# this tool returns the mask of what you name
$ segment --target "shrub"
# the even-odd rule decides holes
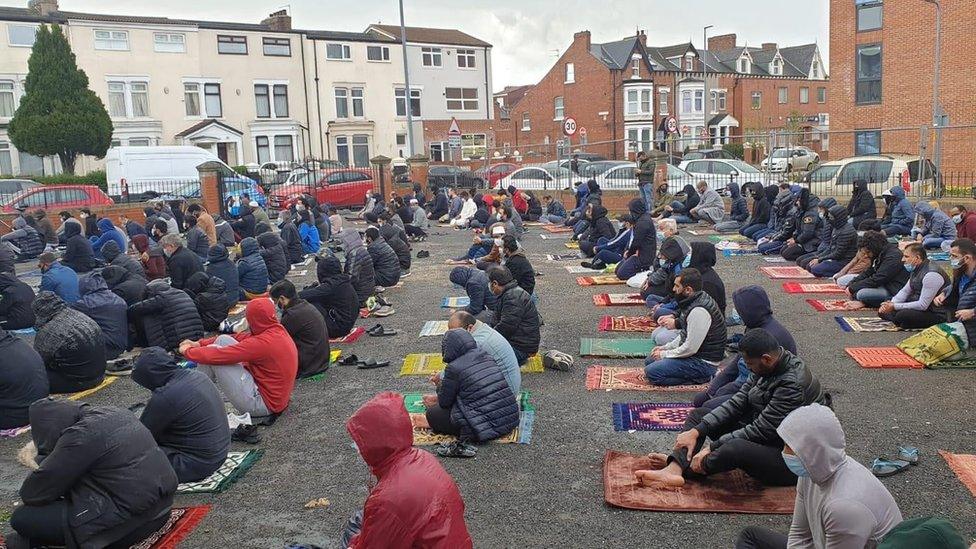
[[[744,156],[744,146],[740,143],[729,143],[722,146],[723,150],[735,156],[741,160]]]

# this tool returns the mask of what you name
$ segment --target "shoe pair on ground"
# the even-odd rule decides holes
[[[343,357],[337,363],[343,366],[355,366],[359,369],[372,369],[386,367],[390,365],[389,361],[383,361],[379,362],[374,359],[369,359],[361,360],[354,354]]]
[[[397,335],[398,331],[391,328],[389,329],[380,324],[377,324],[372,327],[367,329],[366,333],[371,336],[381,337]]]
[[[885,457],[875,459],[871,467],[872,473],[877,477],[882,478],[892,476],[918,464],[919,458],[919,450],[914,447],[898,447],[898,459],[889,459]]]
[[[477,452],[477,448],[472,444],[464,442],[458,440],[450,443],[441,443],[435,448],[435,452],[438,456],[443,457],[472,458],[476,456]]]

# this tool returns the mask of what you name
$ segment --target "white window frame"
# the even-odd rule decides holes
[[[750,59],[746,56],[741,56],[737,61],[737,68],[739,73],[747,74],[751,74],[751,63]]]
[[[395,138],[395,143],[397,147],[402,147],[406,146],[407,142],[407,134],[405,133],[397,132]]]
[[[682,114],[689,114],[693,113],[694,101],[692,90],[688,89],[686,90],[682,90],[680,95],[679,112]],[[687,98],[687,108],[684,106],[686,105],[685,101]]]
[[[478,68],[476,64],[476,49],[456,49],[456,61],[458,69],[465,70],[474,70]],[[462,66],[462,59],[466,61]]]
[[[36,40],[36,34],[39,29],[39,25],[7,23],[7,28],[8,46],[12,47],[27,48],[32,48],[34,43]],[[15,43],[11,38],[11,30],[15,28],[21,29],[28,28],[34,28],[34,37],[30,44],[22,43]]]
[[[365,118],[365,88],[362,86],[350,87],[350,97],[352,109],[351,112],[351,118],[356,118],[360,119]]]
[[[201,113],[206,112],[205,118],[222,118],[223,114],[221,82],[208,81],[203,83],[201,90],[203,100],[201,104]],[[214,95],[212,94],[207,94],[207,87],[211,86],[217,86],[217,94],[216,94],[218,105],[220,111],[216,114],[211,114],[207,99],[208,95]]]
[[[334,105],[337,119],[350,119],[349,95],[350,96],[348,87],[337,86],[333,88]],[[339,103],[341,99],[345,113],[340,113]]]
[[[159,32],[153,32],[154,51],[158,53],[186,53],[186,35],[183,33]]]
[[[351,61],[351,49],[349,45],[341,43],[329,42],[326,45],[326,60],[333,61]],[[330,47],[339,47],[341,55],[340,57],[335,57],[330,55]]]
[[[0,88],[0,96],[8,94],[10,95],[10,99],[11,111],[9,115],[0,114],[0,119],[11,119],[19,104],[18,89],[18,81],[14,79],[0,78],[0,86],[4,86],[9,85],[9,89]]]
[[[653,86],[628,86],[624,91],[625,113],[626,116],[652,116],[654,107],[653,94]],[[630,96],[631,92],[635,92],[635,98],[632,102]]]
[[[778,104],[788,104],[789,100],[789,88],[785,86],[781,86],[777,88],[778,98]]]
[[[783,60],[779,57],[775,57],[770,63],[770,74],[776,76],[781,76],[783,73]]]
[[[351,140],[349,136],[343,135],[335,136],[336,158],[337,159],[348,167],[351,167],[350,157],[351,159]],[[345,153],[344,155],[340,153],[341,148],[345,148]]]
[[[575,68],[574,63],[565,63],[565,84],[575,83]]]
[[[289,118],[291,110],[289,91],[289,81],[285,80],[253,80],[253,91],[255,99],[255,114],[256,118],[264,120],[271,119],[284,119]],[[257,91],[258,86],[266,86],[269,105],[269,116],[259,116],[257,110]],[[276,102],[276,92],[280,91],[281,86],[284,88],[285,106],[285,113],[279,113]]]
[[[407,104],[405,87],[401,86],[394,89],[395,107],[395,113],[398,118],[406,118],[407,113],[406,108]],[[411,104],[415,99],[417,103],[416,112],[411,112],[412,118],[417,119],[422,118],[422,88],[411,86],[410,96]],[[404,108],[401,115],[400,104],[402,100]]]
[[[763,93],[760,91],[752,91],[750,98],[750,106],[752,110],[761,110],[762,106]]]
[[[389,63],[391,59],[390,54],[390,49],[388,46],[378,45],[367,45],[367,54],[366,58],[367,62],[380,63]],[[378,50],[380,59],[370,59],[370,50]]]
[[[252,143],[254,147],[255,160],[260,164],[267,162],[282,162],[293,161],[298,158],[297,149],[297,136],[293,133],[258,133],[253,136]],[[291,140],[290,153],[291,158],[279,158],[277,151],[277,140],[280,138],[287,138]],[[261,140],[265,143],[264,147],[267,147],[267,158],[263,159],[260,158]]]
[[[648,150],[654,147],[655,131],[653,125],[627,126],[624,131],[624,138],[626,142],[627,151],[633,151],[644,150],[639,146],[646,145]]]
[[[825,104],[827,101],[827,88],[824,86],[819,86],[817,89],[817,104]]]
[[[223,118],[222,90],[221,87],[222,81],[219,79],[195,78],[185,78],[182,82],[184,86],[184,113],[186,119]],[[220,111],[216,114],[210,113],[208,109],[207,100],[206,87],[216,85],[218,92],[217,97],[218,104]],[[199,113],[195,115],[186,113],[185,103],[187,94],[191,94],[196,92]],[[196,85],[196,91],[191,91],[186,88],[187,84]]]
[[[479,88],[447,87],[445,90],[444,94],[446,102],[446,110],[454,112],[467,112],[478,111],[479,109],[480,100],[478,92]],[[449,90],[459,90],[461,97],[453,98],[448,97]],[[464,90],[474,90],[475,94],[475,98],[464,98]],[[459,108],[451,108],[451,101],[455,102],[459,102]]]
[[[809,104],[810,100],[810,87],[804,86],[799,88],[799,104]]]
[[[704,113],[705,105],[704,92],[704,89],[693,89],[693,109],[692,113],[699,114]]]
[[[350,136],[350,157],[353,165],[349,167],[364,168],[369,168],[370,164],[369,160],[370,156],[369,151],[371,146],[369,136],[368,134],[354,134]],[[366,154],[365,156],[366,162],[361,166],[356,163],[356,151],[357,147],[361,147],[365,145],[366,149]]]
[[[522,118],[521,131],[531,131],[531,122],[530,115],[527,111],[522,113]]]
[[[670,111],[670,88],[658,88],[658,109],[660,115],[668,115]]]
[[[635,54],[632,58],[631,69],[632,75],[631,73],[631,78],[636,79],[640,79],[640,56]]]
[[[0,140],[0,175],[14,175],[12,147],[10,142],[5,140]],[[7,169],[4,168],[5,165]]]
[[[561,121],[565,119],[565,112],[564,97],[562,96],[555,97],[553,102],[554,110],[554,121]]]
[[[717,90],[719,106],[718,111],[727,111],[727,90],[721,89],[723,90]]]
[[[695,69],[694,64],[695,56],[690,53],[685,55],[684,62],[684,71],[694,71]]]
[[[149,91],[148,87],[150,78],[142,76],[137,77],[129,76],[109,76],[105,78],[109,94],[116,93],[121,93],[123,97],[124,113],[120,114],[122,115],[109,113],[112,119],[131,119],[135,118],[140,119],[150,118]],[[136,115],[134,106],[133,93],[144,93],[133,89],[138,87],[145,86],[146,104],[146,113],[141,115]],[[112,86],[121,87],[121,90],[112,91]],[[111,101],[108,101],[108,108],[111,109]]]
[[[421,47],[422,66],[425,68],[435,68],[439,69],[443,67],[443,52],[442,48],[436,47]]]
[[[470,133],[461,135],[461,147],[460,152],[462,160],[469,160],[476,155],[483,159],[487,153],[487,134],[483,133]]]
[[[99,29],[93,29],[94,43],[94,49],[105,51],[130,51],[129,38],[129,32],[125,30]]]

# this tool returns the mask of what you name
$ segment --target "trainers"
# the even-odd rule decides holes
[[[374,316],[379,317],[386,317],[391,315],[395,313],[395,311],[393,307],[389,305],[382,306],[373,313]]]
[[[439,457],[448,457],[471,458],[475,457],[477,453],[476,447],[470,444],[458,441],[448,444],[443,444],[434,450]]]
[[[107,363],[105,371],[106,375],[118,376],[131,375],[133,367],[131,362],[127,359],[119,359],[108,363]]]
[[[572,356],[560,351],[554,350],[550,350],[543,355],[543,365],[545,369],[550,369],[560,371],[568,371],[575,365],[575,360]]]
[[[386,288],[382,286],[375,286],[374,291],[374,293],[379,294],[385,291]]]
[[[233,441],[243,442],[249,444],[257,444],[260,442],[260,438],[257,434],[257,425],[250,425],[240,424],[234,431],[231,437]]]
[[[408,270],[406,271],[401,272],[400,278],[402,279],[410,276],[411,274],[412,273]]]
[[[415,256],[419,259],[424,258],[429,258],[430,256],[430,252],[425,250],[421,250],[417,252],[417,256]]]

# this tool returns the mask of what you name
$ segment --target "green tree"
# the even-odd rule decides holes
[[[74,174],[77,155],[88,155],[103,158],[111,143],[113,125],[102,101],[88,86],[89,82],[87,75],[77,67],[76,59],[60,27],[42,25],[38,30],[28,65],[28,73],[25,83],[25,93],[9,126],[10,139],[19,150],[38,156],[58,155],[65,173]]]

